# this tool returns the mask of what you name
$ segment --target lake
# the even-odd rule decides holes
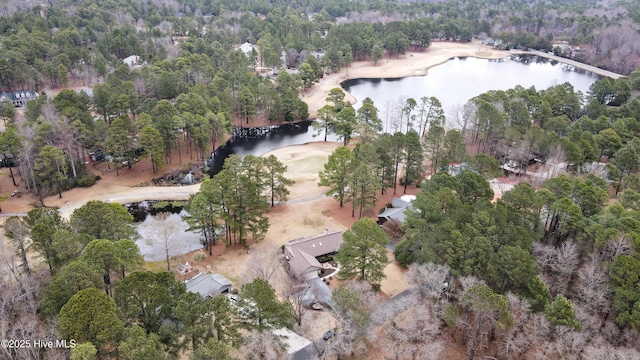
[[[576,90],[586,93],[591,85],[600,78],[598,75],[540,57],[527,55],[511,59],[491,60],[472,58],[456,58],[430,69],[427,76],[422,76],[393,79],[354,79],[343,82],[342,86],[359,100],[353,107],[359,108],[361,99],[368,97],[373,99],[385,127],[384,131],[394,131],[392,124],[398,103],[412,96],[418,103],[423,96],[435,96],[442,102],[445,113],[449,113],[458,105],[463,105],[470,99],[490,90],[506,90],[520,85],[526,88],[534,86],[539,90],[566,82],[571,83]],[[214,174],[221,169],[224,159],[230,154],[236,153],[244,156],[249,155],[260,156],[274,149],[292,145],[296,145],[323,140],[323,135],[316,136],[310,120],[298,123],[284,125],[272,134],[250,139],[231,139],[226,145],[216,150],[215,159],[210,162]],[[328,136],[328,141],[337,141],[334,134]]]
[[[420,98],[434,96],[439,99],[448,118],[457,106],[461,106],[474,97],[491,90],[505,90],[513,88],[518,85],[528,88],[533,86],[539,91],[568,81],[576,90],[586,94],[592,84],[600,78],[598,75],[541,57],[527,55],[497,60],[491,60],[466,57],[459,57],[429,69],[427,75],[393,79],[354,79],[343,82],[342,87],[359,101],[353,105],[356,109],[360,107],[360,103],[366,96],[373,100],[385,127],[384,131],[394,131],[392,123],[398,111],[398,105],[410,97],[420,103]]]

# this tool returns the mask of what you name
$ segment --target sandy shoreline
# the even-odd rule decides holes
[[[430,68],[444,63],[456,57],[473,57],[485,59],[501,59],[516,54],[529,54],[544,57],[595,73],[604,77],[618,78],[620,75],[569,59],[563,58],[537,51],[518,51],[514,53],[508,51],[495,49],[491,46],[482,44],[478,39],[468,43],[446,42],[433,42],[431,46],[422,52],[410,52],[394,58],[384,59],[375,64],[371,61],[364,61],[354,62],[348,69],[343,69],[339,72],[324,77],[321,81],[313,86],[302,98],[309,106],[309,112],[312,119],[317,117],[317,110],[326,104],[325,99],[332,88],[339,87],[342,82],[351,79],[378,78],[400,78],[414,76],[426,76]],[[352,104],[357,101],[352,95],[347,93],[345,99]]]
[[[325,76],[320,82],[312,87],[302,98],[309,106],[310,118],[316,118],[317,110],[326,104],[325,99],[331,89],[338,87],[345,80],[361,78],[399,78],[413,76],[424,76],[428,74],[428,69],[441,64],[456,57],[474,57],[488,59],[501,59],[512,54],[508,51],[497,50],[478,41],[467,43],[443,42],[434,42],[429,48],[422,52],[409,52],[396,58],[384,59],[375,64],[371,61],[364,61],[354,62],[348,69],[342,69],[340,72]],[[355,104],[356,100],[351,94],[346,94],[345,100]]]

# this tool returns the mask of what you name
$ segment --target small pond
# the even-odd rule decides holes
[[[160,261],[166,259],[165,248],[165,239],[171,257],[184,254],[202,247],[199,233],[187,231],[188,225],[181,217],[187,214],[182,208],[179,202],[175,203],[164,201],[144,201],[137,203],[125,204],[125,206],[134,217],[140,238],[136,242],[145,261]],[[153,216],[165,211],[170,214],[165,220],[158,220]]]

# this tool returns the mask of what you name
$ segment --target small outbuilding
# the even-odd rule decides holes
[[[232,283],[222,275],[218,274],[199,274],[189,280],[185,281],[187,291],[200,294],[203,298],[212,297],[210,298],[223,294],[227,294],[231,292]]]
[[[386,208],[383,212],[378,215],[378,224],[383,225],[389,221],[393,221],[399,224],[404,223],[405,219],[405,211],[409,208],[411,208],[411,204],[414,199],[415,201],[415,196],[411,195],[405,195],[400,198],[393,198],[391,203],[392,207]]]
[[[272,330],[272,333],[282,339],[287,351],[287,360],[309,360],[316,359],[318,354],[311,341],[286,328]]]

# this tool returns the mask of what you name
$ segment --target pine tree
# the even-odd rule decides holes
[[[385,277],[384,270],[389,261],[386,246],[388,240],[384,231],[380,228],[376,222],[368,218],[363,218],[355,223],[352,227],[343,234],[344,241],[340,247],[335,258],[341,267],[338,277],[343,280],[355,278],[369,282],[375,286],[379,284]]]

